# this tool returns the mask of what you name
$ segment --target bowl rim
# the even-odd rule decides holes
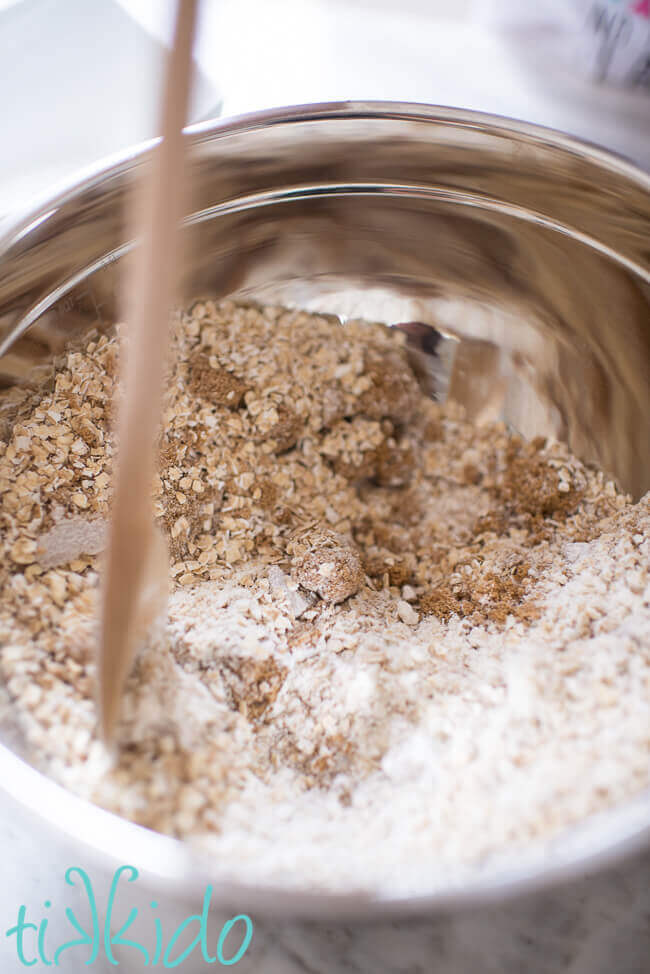
[[[552,146],[593,162],[631,180],[650,193],[650,173],[620,153],[593,142],[553,128],[502,115],[452,107],[413,102],[352,100],[286,106],[199,121],[185,127],[184,132],[190,142],[196,144],[275,125],[324,120],[384,119],[443,123],[454,126],[522,136],[532,143]],[[12,211],[0,215],[0,260],[4,256],[10,245],[36,227],[59,206],[85,189],[91,188],[109,174],[116,175],[131,168],[161,140],[154,137],[119,150],[75,170],[68,176],[53,182],[40,194],[35,194]]]
[[[464,880],[432,887],[432,892],[413,895],[381,894],[353,888],[343,893],[320,891],[309,884],[306,888],[250,885],[229,880],[221,881],[189,843],[135,824],[76,795],[32,767],[7,746],[0,743],[0,787],[19,806],[38,817],[49,828],[82,846],[114,868],[128,861],[137,865],[143,884],[172,883],[177,894],[194,896],[209,883],[214,887],[214,903],[244,903],[249,913],[254,907],[265,915],[300,917],[337,918],[420,915],[506,901],[518,895],[542,891],[557,884],[584,877],[642,851],[650,845],[650,789],[531,848],[530,855],[517,853],[509,860],[503,856],[481,866],[470,867]],[[534,143],[555,146],[629,179],[650,193],[650,174],[618,154],[564,132],[503,116],[462,109],[416,103],[373,101],[351,101],[288,106],[199,122],[185,128],[185,134],[192,143],[202,143],[269,126],[322,120],[381,119],[430,122],[524,137]],[[111,176],[118,175],[134,167],[159,141],[156,137],[107,156],[79,170],[0,220],[0,265],[13,246],[44,222],[58,207]]]

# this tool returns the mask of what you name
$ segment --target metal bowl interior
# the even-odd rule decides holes
[[[187,254],[184,292],[281,303],[339,315],[430,322],[457,343],[449,392],[477,422],[500,418],[525,435],[550,435],[566,441],[578,456],[603,468],[636,498],[650,486],[650,177],[615,156],[548,130],[475,113],[413,105],[348,103],[277,110],[187,129],[192,175],[192,205],[186,222]],[[478,865],[453,887],[432,883],[431,893],[414,899],[377,897],[351,888],[349,896],[325,896],[314,890],[232,889],[182,843],[140,828],[81,801],[30,769],[8,746],[0,749],[5,792],[52,837],[65,834],[105,861],[121,862],[131,848],[148,874],[195,890],[211,880],[226,900],[246,898],[266,910],[313,915],[387,912],[411,913],[508,896],[589,869],[646,845],[650,836],[650,792],[561,835],[523,859]],[[152,148],[151,142],[104,164],[5,224],[0,242],[0,384],[29,380],[32,368],[47,369],[66,340],[88,326],[107,327],[119,317],[116,282],[120,263],[133,247],[123,216],[134,177]]]

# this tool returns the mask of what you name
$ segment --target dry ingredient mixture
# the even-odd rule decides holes
[[[0,660],[11,705],[34,763],[68,788],[138,823],[185,839],[214,854],[219,874],[243,881],[396,892],[425,891],[496,855],[511,856],[650,786],[650,494],[635,505],[599,472],[580,463],[559,443],[520,440],[499,424],[474,428],[454,405],[438,406],[422,394],[407,359],[403,335],[376,324],[202,300],[177,316],[161,444],[161,471],[153,489],[157,521],[170,546],[174,586],[167,620],[144,648],[129,682],[117,762],[111,766],[96,735],[94,695],[98,565],[110,507],[112,421],[119,336],[96,335],[61,357],[52,380],[4,393],[0,403]]]

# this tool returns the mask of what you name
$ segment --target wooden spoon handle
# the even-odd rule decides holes
[[[188,109],[197,0],[177,0],[174,40],[168,63],[161,109],[161,142],[155,147],[136,202],[136,215],[140,237],[124,286],[124,304],[130,335],[124,373],[124,395],[118,419],[118,451],[112,514],[103,582],[99,650],[99,698],[102,733],[107,744],[112,740],[120,709],[123,687],[148,620],[144,619],[141,595],[154,570],[162,575],[160,565],[156,568],[151,559],[161,560],[152,515],[151,488],[156,466],[156,433],[162,410],[162,387],[169,342],[169,321],[177,282],[180,250],[178,227],[183,211],[183,131]]]

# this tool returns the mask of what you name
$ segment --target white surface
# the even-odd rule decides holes
[[[112,0],[20,0],[8,6],[6,0],[0,8],[0,98],[2,127],[0,137],[0,209],[7,209],[32,193],[40,194],[48,184],[93,161],[155,134],[157,92],[162,66],[163,49],[158,39],[147,32]],[[195,74],[193,119],[214,112],[220,103],[217,90],[202,77]]]
[[[225,115],[300,102],[355,99],[383,99],[427,102],[498,113],[561,129],[616,149],[650,168],[650,94],[590,83],[558,55],[567,48],[560,18],[557,34],[534,22],[527,4],[527,17],[503,19],[495,15],[503,0],[244,0],[204,0],[196,57],[205,73],[218,83],[224,95]],[[164,11],[169,0],[117,0],[151,30],[166,36]],[[576,0],[553,0],[557,9],[576,6]],[[548,0],[534,7],[550,12]],[[566,15],[566,23],[575,25],[576,15]]]

